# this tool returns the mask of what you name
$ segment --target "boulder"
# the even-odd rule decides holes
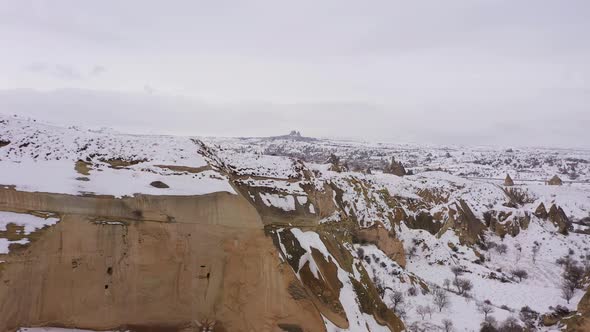
[[[149,184],[153,187],[162,189],[169,188],[169,186],[163,182],[161,181],[154,181]]]

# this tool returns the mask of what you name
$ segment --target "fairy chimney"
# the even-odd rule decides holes
[[[393,174],[399,176],[403,176],[407,174],[406,170],[402,163],[401,162],[397,162],[394,157],[392,157],[391,162],[391,163],[384,168],[383,172]]]
[[[505,179],[504,182],[504,186],[514,186],[514,183],[512,179],[509,174],[507,174]]]

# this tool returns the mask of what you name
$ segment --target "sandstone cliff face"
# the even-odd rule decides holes
[[[357,235],[360,241],[374,244],[390,258],[396,262],[402,267],[406,267],[406,261],[403,243],[392,234],[381,224],[377,224],[368,228],[359,230]]]
[[[53,211],[60,214],[62,220],[26,248],[14,251],[1,259],[6,260],[0,273],[0,331],[11,331],[20,326],[54,326],[77,327],[101,330],[126,326],[140,330],[152,329],[178,331],[184,328],[190,329],[201,321],[215,322],[215,331],[280,331],[279,325],[296,327],[304,331],[321,331],[325,328],[319,312],[308,298],[294,298],[289,292],[289,285],[297,281],[291,270],[282,265],[270,238],[265,236],[260,218],[255,209],[239,196],[222,193],[196,197],[165,197],[143,196],[118,200],[106,197],[83,197],[2,190],[0,194],[1,209],[22,212],[34,210]]]
[[[328,231],[321,231],[318,219],[334,214],[333,189],[327,185],[323,190],[307,188],[307,201],[290,213],[270,208],[257,200],[248,200],[252,193],[261,194],[261,189],[244,185],[237,190],[242,194],[216,193],[199,196],[158,196],[140,195],[118,199],[107,196],[75,196],[59,194],[22,192],[11,189],[0,189],[0,209],[19,213],[52,212],[61,219],[57,224],[44,230],[29,245],[13,247],[9,255],[3,255],[0,273],[0,330],[13,331],[21,326],[60,326],[101,330],[125,327],[137,331],[197,331],[201,324],[213,324],[215,331],[326,331],[323,316],[335,326],[352,329],[360,323],[351,319],[350,302],[345,309],[341,300],[342,291],[356,298],[359,304],[358,313],[366,314],[379,329],[400,331],[404,324],[384,304],[361,264],[352,265],[353,257],[342,243],[351,241],[345,236],[347,223]],[[316,248],[309,253],[322,275],[316,275],[308,263],[300,268],[298,252],[302,255],[302,246],[295,238],[289,252],[283,252],[272,229],[292,225],[317,231],[330,254],[324,257]],[[405,261],[402,243],[384,228],[375,227],[361,232],[369,240],[374,241],[403,267]],[[352,276],[361,272],[361,280]],[[310,211],[310,203],[317,207]]]

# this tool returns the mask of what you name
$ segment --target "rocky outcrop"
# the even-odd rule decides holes
[[[567,234],[571,227],[571,222],[561,207],[556,206],[558,205],[553,204],[550,209],[548,213],[548,219],[557,227],[559,232],[563,234]]]
[[[441,229],[443,227],[443,223],[434,219],[434,218],[431,214],[424,212],[420,212],[414,216],[406,217],[406,223],[409,228],[416,229],[421,229],[425,230],[434,235],[438,233]]]
[[[303,331],[321,331],[325,329],[320,313],[309,298],[293,296],[289,288],[299,282],[291,270],[282,265],[270,238],[265,235],[262,222],[255,209],[243,197],[224,193],[191,197],[143,196],[121,199],[109,197],[84,197],[39,193],[25,193],[3,188],[0,192],[1,209],[21,212],[37,210],[58,212],[62,221],[46,231],[33,243],[4,257],[0,277],[0,331],[11,331],[20,326],[61,326],[102,330],[128,327],[139,330],[160,330],[179,331],[198,322],[213,322],[216,331],[280,331],[279,326],[290,326]]]
[[[391,160],[391,161],[383,170],[384,174],[385,173],[393,174],[399,176],[403,176],[407,174],[407,172],[405,168],[401,162],[397,162],[393,156]]]
[[[400,266],[405,268],[406,262],[405,254],[403,244],[403,242],[396,238],[395,235],[390,232],[380,223],[376,223],[374,226],[359,230],[356,234],[358,240],[362,243],[364,242],[374,244],[390,258],[400,265]]]
[[[546,219],[548,217],[548,213],[544,204],[542,201],[536,209],[534,213],[535,216],[542,219]]]
[[[401,331],[405,328],[403,323],[383,302],[378,292],[361,263],[355,262],[351,254],[342,243],[347,232],[342,229],[329,228],[329,231],[318,231],[319,239],[331,254],[327,257],[312,246],[311,253],[307,251],[288,228],[281,228],[277,230],[268,229],[278,250],[284,253],[283,258],[300,277],[304,288],[297,293],[306,295],[316,306],[323,316],[339,328],[354,330],[351,319],[360,318],[347,316],[339,297],[344,290],[342,281],[343,275],[348,275],[361,313],[373,316],[376,322],[386,331]],[[308,255],[304,264],[300,264],[303,255]],[[312,265],[317,272],[312,271]]]
[[[504,212],[506,211],[487,211],[484,215],[484,220],[487,227],[499,236],[503,237],[507,235],[516,236],[524,229],[527,229],[531,219],[529,213],[515,215],[516,211]]]
[[[346,165],[342,165],[339,157],[333,154],[332,153],[326,162],[327,163],[331,165],[329,169],[330,170],[336,172],[341,172],[346,171]]]
[[[118,199],[110,196],[76,196],[59,194],[23,192],[5,188],[0,189],[0,209],[18,212],[49,211],[61,216],[61,222],[46,230],[29,245],[13,248],[0,267],[0,331],[12,331],[21,326],[59,326],[102,330],[124,328],[135,330],[197,331],[198,326],[213,326],[213,331],[326,331],[322,316],[344,329],[349,323],[340,300],[341,285],[334,268],[341,268],[353,276],[353,258],[344,243],[350,241],[347,221],[322,235],[322,239],[336,261],[314,252],[312,256],[323,278],[316,278],[309,265],[298,270],[298,276],[290,265],[281,263],[280,252],[266,228],[295,226],[322,229],[331,226],[318,224],[320,219],[339,211],[334,202],[334,189],[327,184],[322,191],[311,185],[302,185],[308,200],[292,213],[270,213],[262,206],[246,198],[252,189],[245,185],[236,185],[239,195],[222,192],[199,196],[162,196],[140,195]],[[361,271],[362,280],[351,280],[361,311],[373,317],[385,330],[400,331],[404,324],[383,302],[360,262],[354,270]],[[401,243],[382,226],[363,235],[379,244],[387,254],[401,265],[406,264]],[[293,258],[298,256],[296,250],[288,252]],[[312,214],[308,205],[313,202],[315,210]]]
[[[465,201],[459,199],[459,203],[453,204],[448,213],[448,220],[445,225],[444,229],[450,228],[454,229],[462,243],[470,244],[474,244],[480,241],[482,235],[486,228],[485,224],[474,215],[471,209]]]

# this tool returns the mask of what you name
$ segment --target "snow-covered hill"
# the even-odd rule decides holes
[[[136,194],[190,196],[224,192],[242,196],[257,210],[267,235],[273,239],[279,257],[297,278],[320,313],[328,331],[383,331],[400,329],[399,317],[407,329],[427,331],[442,330],[452,321],[453,331],[478,331],[486,315],[492,316],[498,321],[542,331],[555,331],[565,327],[586,290],[590,263],[590,151],[571,150],[420,146],[416,145],[384,144],[303,138],[295,134],[274,138],[209,138],[158,136],[131,136],[105,130],[95,131],[78,128],[60,128],[26,119],[2,116],[0,120],[0,184],[18,191],[89,195],[132,196]],[[2,212],[0,216],[0,255],[9,253],[10,244],[28,244],[29,238],[10,239],[2,237],[10,225],[22,226],[25,236],[56,223],[52,216],[36,216]],[[564,273],[579,265],[583,271],[570,295],[564,296]],[[386,167],[393,157],[411,172],[404,176],[389,174]],[[564,181],[563,185],[550,185],[545,182],[556,174]],[[446,299],[444,305],[437,307],[436,297]],[[516,183],[503,183],[508,173]]]
[[[64,128],[39,123],[28,119],[0,116],[0,170],[0,184],[14,187],[19,190],[73,194],[84,194],[113,195],[119,197],[138,193],[160,195],[197,195],[220,191],[234,192],[227,179],[219,173],[209,168],[196,142],[188,137],[127,135],[113,132],[105,129],[97,131],[72,127]],[[149,185],[156,181],[161,181],[170,188],[159,188]]]

